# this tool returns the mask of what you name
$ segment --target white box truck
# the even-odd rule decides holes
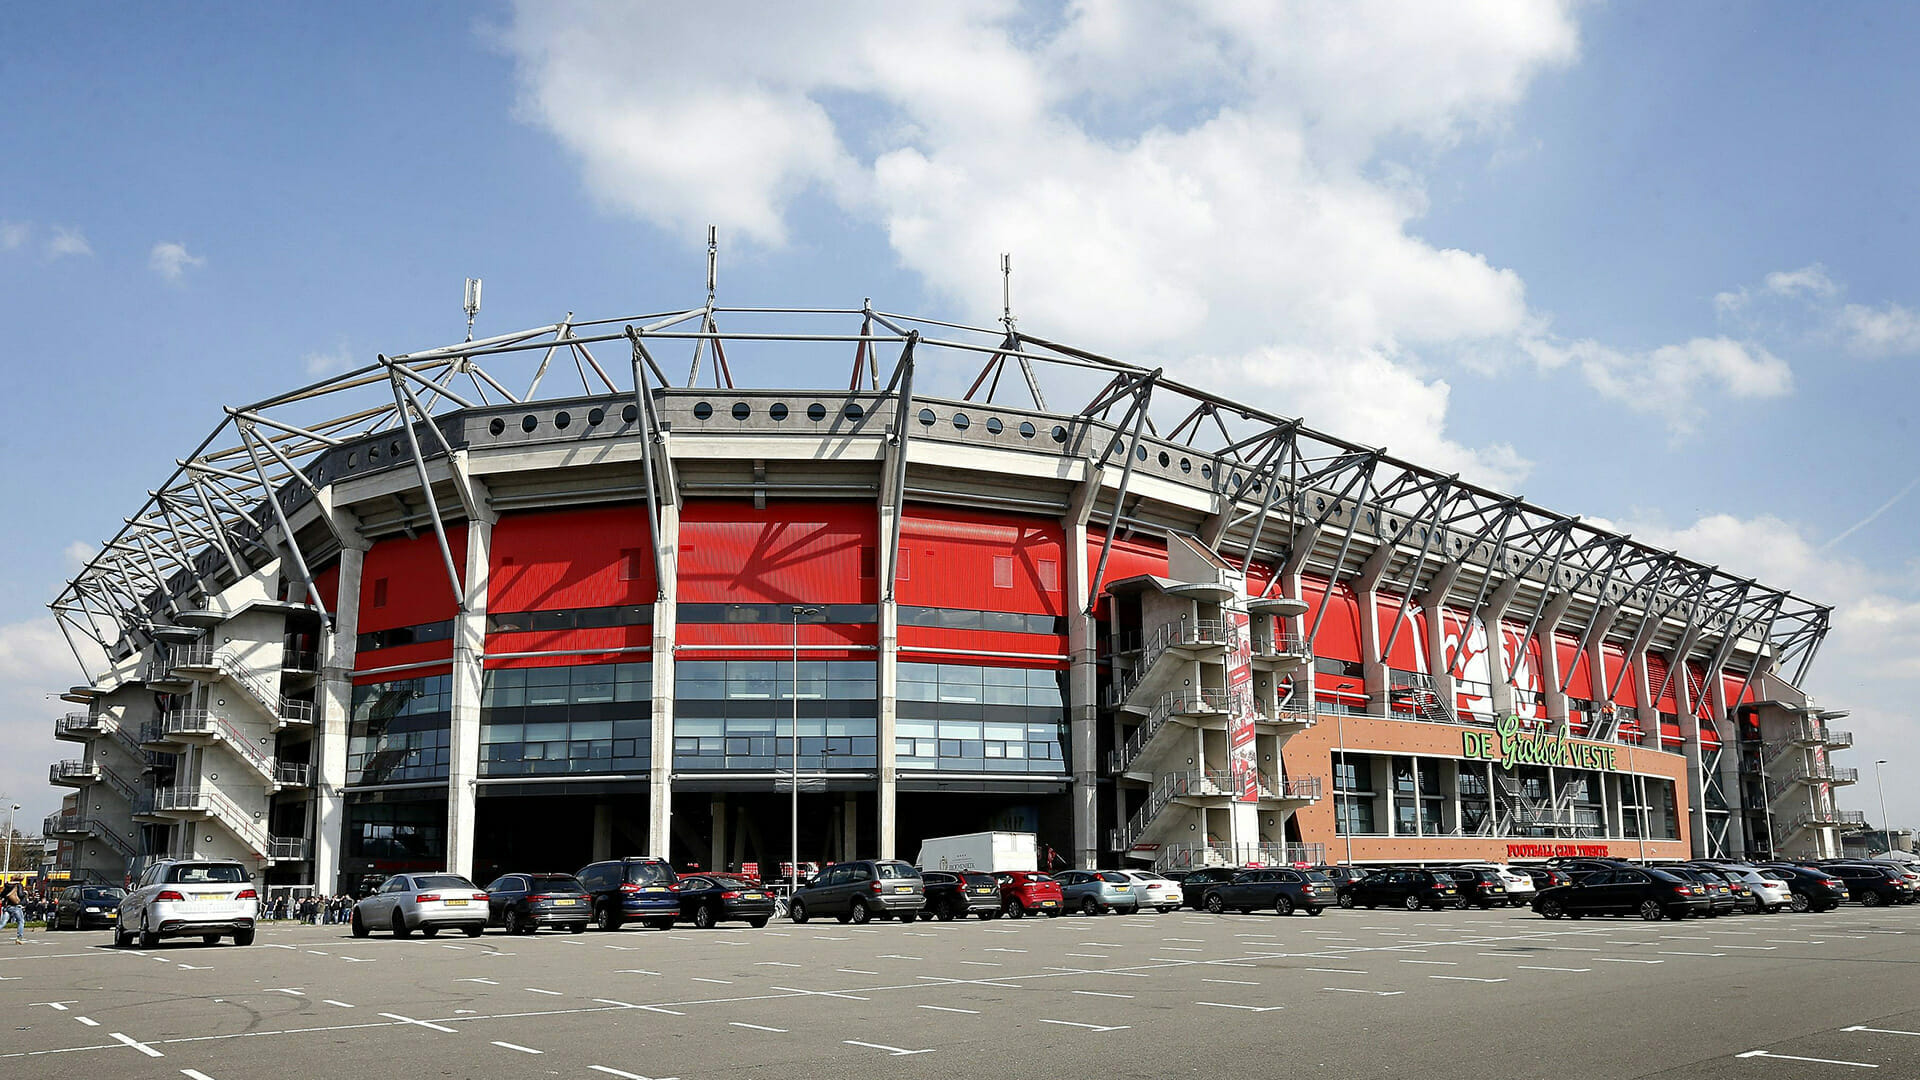
[[[916,865],[923,870],[967,870],[990,873],[1038,870],[1036,834],[1019,832],[981,832],[976,833],[924,839]]]

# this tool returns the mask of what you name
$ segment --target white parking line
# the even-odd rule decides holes
[[[1410,964],[1435,965],[1444,966],[1458,966],[1457,962],[1423,960],[1411,959],[1400,959],[1398,962]]]
[[[1342,992],[1382,996],[1394,996],[1401,995],[1405,991],[1380,991],[1360,988],[1326,987],[1322,991],[1335,992]]]
[[[1527,970],[1540,970],[1562,972],[1590,972],[1592,968],[1573,968],[1544,966],[1522,965],[1516,965],[1517,968]]]
[[[74,1019],[86,1026],[93,1027],[99,1026],[98,1022],[88,1017],[84,1016],[76,1015]]]
[[[1726,954],[1717,952],[1708,953],[1704,952],[1676,951],[1666,950],[1659,950],[1660,955],[1674,955],[1708,957],[1720,957]]]
[[[979,1015],[979,1011],[975,1010],[926,1004],[922,1004],[915,1007],[925,1010],[959,1013],[971,1015]]]
[[[764,962],[756,962],[754,966],[776,966],[792,968],[798,968],[804,966],[799,964],[771,961]]]
[[[784,1029],[753,1024],[742,1022],[730,1022],[730,1026],[738,1027],[772,1033],[787,1033],[788,1029]]]
[[[835,969],[841,973],[847,973],[869,975],[876,975],[880,972],[864,969]]]
[[[622,1080],[650,1080],[650,1078],[637,1074],[609,1067],[598,1065],[589,1065],[591,1070],[622,1078]],[[664,1080],[677,1080],[677,1078],[664,1078]]]
[[[544,989],[528,987],[524,989],[528,992],[551,996],[564,996],[564,993]]]
[[[1079,990],[1074,990],[1072,994],[1087,996],[1094,996],[1108,998],[1132,999],[1135,995],[1114,993]]]
[[[474,977],[469,978],[462,978],[454,981],[469,981],[489,985],[500,985],[496,981],[484,978]]]
[[[1599,962],[1631,963],[1638,964],[1661,964],[1666,962],[1661,960],[1599,957],[1595,959]]]
[[[539,1050],[512,1043],[501,1041],[492,1041],[492,1045],[520,1052],[531,1055],[541,1055],[545,1052]]]
[[[1285,1008],[1283,1006],[1272,1006],[1264,1007],[1206,1001],[1196,1001],[1195,1005],[1199,1005],[1262,1013],[1269,1011],[1277,1011]]]
[[[1480,983],[1499,983],[1509,981],[1505,978],[1486,978],[1440,975],[1430,975],[1430,979],[1454,981],[1470,981]]]
[[[108,1035],[119,1042],[136,1049],[148,1056],[154,1058],[164,1057],[162,1053],[143,1043],[119,1032],[113,1032]]]
[[[1840,1029],[1846,1032],[1861,1032],[1878,1033],[1920,1037],[1920,1032],[1894,1029],[1881,1029],[1858,1025]]]
[[[407,1024],[420,1026],[445,1033],[456,1033],[454,1029],[426,1021],[391,1013],[382,1012],[378,1015]]]
[[[1104,1032],[1118,1030],[1126,1030],[1131,1027],[1127,1025],[1107,1026],[1077,1022],[1046,1019],[1040,1019],[1039,1022],[1063,1026],[1072,1026],[1098,1032]]]
[[[1257,982],[1244,980],[1216,979],[1203,979],[1201,981],[1209,983],[1252,986],[1261,985]]]
[[[323,999],[324,1003],[338,1007],[345,1008],[355,1008],[352,1004],[332,999]]]
[[[647,969],[617,969],[615,973],[627,973],[640,974],[652,976],[661,976],[660,972]]]
[[[1855,1067],[1874,1068],[1881,1067],[1876,1064],[1778,1054],[1760,1050],[1754,1050],[1735,1055],[1736,1058],[1764,1058],[1772,1060],[1789,1060]]]
[[[1364,975],[1371,973],[1363,970],[1353,969],[1308,968],[1304,970],[1323,973],[1360,974]]]
[[[931,1049],[911,1050],[879,1044],[850,1040],[843,1040],[844,1044],[876,1049],[885,1051],[894,1056],[907,1056],[935,1052]]]

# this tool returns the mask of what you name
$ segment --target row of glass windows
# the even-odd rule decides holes
[[[1336,831],[1344,835],[1378,835],[1388,832],[1383,814],[1390,815],[1395,835],[1471,835],[1479,832],[1491,816],[1503,835],[1586,837],[1614,836],[1674,839],[1679,834],[1672,782],[1666,780],[1530,766],[1510,771],[1494,768],[1490,785],[1488,764],[1396,756],[1336,753],[1332,762],[1336,800]],[[1647,806],[1636,805],[1639,790],[1647,791]]]
[[[639,703],[649,709],[652,697],[651,662],[643,661],[613,664],[488,670],[484,673],[482,709],[626,702]]]
[[[897,699],[901,701],[977,704],[1003,704],[1055,709],[1065,709],[1067,673],[1062,671],[950,664],[901,663],[898,672]]]
[[[415,803],[350,803],[347,809],[348,821],[345,838],[347,855],[378,859],[427,860],[442,858],[445,853],[446,804],[441,800]]]
[[[907,606],[902,604],[897,610],[899,625],[952,629],[1041,634],[1067,634],[1067,620],[1063,617],[1041,614]]]

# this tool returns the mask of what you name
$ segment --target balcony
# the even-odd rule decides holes
[[[296,650],[290,649],[283,652],[282,670],[289,673],[300,674],[316,674],[319,669],[318,653],[314,650]]]
[[[1844,749],[1850,748],[1853,744],[1853,734],[1849,731],[1826,729],[1824,745],[1831,750]]]
[[[55,738],[72,741],[84,742],[105,733],[110,729],[111,719],[107,715],[88,712],[69,712],[55,719]]]
[[[83,786],[98,782],[102,779],[103,775],[99,764],[88,761],[70,759],[52,763],[49,768],[49,783],[70,786]]]
[[[294,838],[272,837],[269,843],[267,855],[270,862],[289,861],[300,861],[309,858],[309,842],[304,838]]]
[[[281,787],[306,787],[310,785],[311,767],[308,763],[294,762],[278,762],[274,770],[274,783]]]
[[[1252,640],[1251,658],[1264,670],[1285,670],[1311,662],[1311,649],[1303,636],[1289,633],[1256,634]]]
[[[67,814],[55,814],[45,817],[43,824],[43,836],[58,836],[84,834],[85,817],[79,813]]]
[[[1221,620],[1182,620],[1177,622],[1164,624],[1146,636],[1138,651],[1138,658],[1130,671],[1117,671],[1109,688],[1108,703],[1113,708],[1128,707],[1137,690],[1153,681],[1156,665],[1170,651],[1189,660],[1201,658],[1212,652],[1221,652],[1239,643],[1238,629],[1233,623]],[[1168,679],[1162,677],[1158,689],[1164,689]],[[1152,699],[1152,687],[1147,696]]]
[[[1326,861],[1325,844],[1299,844],[1259,843],[1255,844],[1175,844],[1161,848],[1154,866],[1160,870],[1190,869],[1215,866],[1229,867],[1250,866],[1320,865]]]

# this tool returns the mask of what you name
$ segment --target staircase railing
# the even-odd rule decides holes
[[[309,763],[281,761],[276,764],[273,777],[276,784],[285,787],[306,787],[310,784],[311,767]]]
[[[1453,709],[1440,699],[1432,676],[1426,673],[1389,671],[1389,699],[1405,702],[1411,706],[1416,715],[1429,722],[1455,724],[1460,723]]]
[[[254,820],[223,794],[211,788],[160,788],[154,792],[154,810],[162,812],[206,812],[262,857],[267,855],[272,837],[261,824]]]
[[[182,710],[168,715],[162,722],[163,730],[167,733],[210,735],[226,746],[268,780],[274,777],[274,759],[228,721],[206,710]]]
[[[1117,774],[1125,772],[1139,756],[1172,716],[1230,711],[1246,692],[1220,687],[1163,694],[1160,701],[1115,754],[1112,771]]]

